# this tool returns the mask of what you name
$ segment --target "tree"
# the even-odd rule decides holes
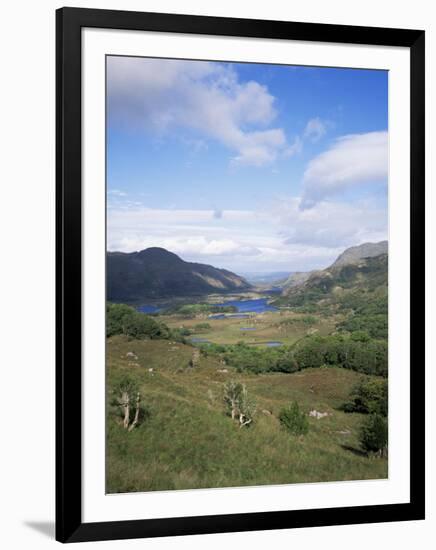
[[[140,395],[138,386],[135,381],[126,376],[120,382],[118,388],[118,404],[122,411],[123,423],[123,427],[130,432],[137,426],[141,418],[145,415],[140,413],[144,412],[140,402]]]
[[[245,385],[242,385],[242,389],[239,400],[239,427],[241,428],[250,424],[253,420],[254,415],[256,411],[256,405],[249,395]]]
[[[248,394],[248,391],[245,385],[234,381],[229,381],[224,386],[224,401],[227,407],[228,412],[232,419],[238,421],[240,429],[241,428],[252,423],[256,410],[256,405],[255,403]]]
[[[171,337],[171,330],[163,323],[157,321],[148,315],[138,312],[133,308],[124,304],[116,304],[108,303],[106,310],[107,315],[106,322],[106,331],[107,337],[119,334],[124,334],[132,338],[139,339],[147,337],[152,339],[157,338],[165,339]]]
[[[300,409],[298,404],[295,400],[288,408],[282,409],[279,415],[279,419],[282,425],[290,432],[295,435],[303,435],[307,434],[309,429],[309,425],[308,420],[305,414]]]
[[[224,393],[223,397],[229,413],[233,421],[236,417],[238,412],[239,402],[242,392],[243,387],[241,383],[239,383],[232,381],[228,381],[224,386]]]
[[[107,337],[109,337],[118,334],[122,334],[124,331],[124,325],[125,319],[129,317],[136,312],[132,307],[122,304],[118,304],[108,303],[106,307],[106,333]]]
[[[386,456],[388,447],[388,426],[387,419],[378,414],[371,414],[362,425],[360,431],[360,444],[365,451],[369,453],[376,453],[381,457]]]
[[[388,382],[384,379],[362,379],[353,389],[350,395],[350,400],[343,405],[342,408],[345,412],[356,412],[366,414],[378,414],[386,417],[388,413]]]

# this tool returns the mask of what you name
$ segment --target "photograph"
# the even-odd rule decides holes
[[[388,267],[389,183],[388,70],[381,70],[106,55],[106,493],[124,493],[388,479]]]

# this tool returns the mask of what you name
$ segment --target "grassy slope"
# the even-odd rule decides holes
[[[123,373],[128,372],[139,381],[144,402],[150,407],[151,415],[141,426],[129,433],[122,429],[116,416],[110,412],[108,420],[107,488],[108,492],[121,492],[215,487],[381,478],[387,477],[387,461],[367,458],[358,452],[357,431],[363,416],[343,413],[334,409],[347,398],[350,389],[359,377],[356,373],[340,369],[312,369],[293,374],[247,375],[237,374],[227,367],[228,373],[216,372],[223,366],[215,359],[202,357],[200,366],[195,369],[187,368],[193,347],[164,341],[131,341],[118,335],[108,340],[108,385],[110,402],[112,388]],[[225,415],[222,400],[222,384],[230,378],[244,381],[257,402],[258,408],[255,425],[251,428],[241,430]],[[310,418],[310,433],[302,439],[290,435],[281,428],[277,418],[280,409],[296,398],[305,412],[313,408],[333,414],[321,420]],[[125,354],[130,351],[138,355],[138,360],[128,359]],[[264,414],[263,410],[271,411],[272,415]]]

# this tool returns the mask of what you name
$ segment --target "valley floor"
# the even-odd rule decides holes
[[[293,374],[252,374],[238,373],[231,367],[222,365],[218,358],[201,355],[199,365],[193,368],[188,367],[194,348],[189,345],[163,340],[130,340],[124,336],[113,336],[107,340],[107,387],[108,391],[107,454],[107,489],[108,493],[203,488],[387,478],[388,464],[387,459],[369,458],[360,451],[357,438],[363,415],[343,412],[337,409],[348,398],[351,388],[363,376],[352,371],[338,368],[307,369]],[[122,421],[113,405],[117,384],[126,373],[137,382],[148,415],[140,425],[130,432],[122,428]],[[242,381],[257,402],[257,412],[252,427],[240,429],[225,412],[223,400],[223,384],[229,380]],[[271,328],[271,319],[281,320],[277,312],[274,317],[260,316],[255,336],[239,329],[248,326],[246,320],[221,321],[220,330],[213,328],[200,335],[218,343],[254,339],[259,344],[278,335]],[[282,428],[278,420],[279,410],[297,400],[305,414],[313,409],[330,414],[323,419],[309,418],[310,432],[304,437],[292,436]],[[309,329],[305,327],[288,333],[283,329],[279,340],[293,343]],[[187,326],[192,322],[166,319],[167,324]],[[322,333],[332,328],[321,323],[315,327]]]
[[[327,318],[297,314],[289,311],[282,311],[278,312],[265,312],[245,318],[232,317],[231,315],[224,319],[215,319],[205,315],[204,318],[182,319],[175,316],[158,316],[169,328],[185,328],[192,331],[192,338],[197,337],[218,344],[234,344],[241,342],[252,345],[265,345],[271,341],[277,341],[286,345],[292,345],[304,336],[311,334],[328,335],[334,330],[336,321],[334,317]],[[202,323],[208,324],[209,328],[196,329]]]

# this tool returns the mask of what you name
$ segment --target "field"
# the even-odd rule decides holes
[[[201,355],[198,366],[189,367],[194,348],[190,345],[167,340],[130,339],[122,334],[107,339],[108,414],[107,435],[107,492],[121,492],[184,489],[387,478],[387,459],[371,458],[359,450],[358,431],[364,415],[343,412],[337,408],[348,398],[350,390],[363,375],[341,368],[314,368],[291,374],[271,373],[257,375],[238,372],[215,357]],[[332,330],[331,321],[317,319],[313,326],[306,321],[279,324],[283,320],[292,318],[292,314],[267,313],[257,316],[256,331],[240,331],[241,327],[249,326],[247,319],[203,320],[196,319],[182,320],[168,317],[165,321],[169,326],[191,328],[202,322],[210,323],[211,328],[197,334],[216,343],[231,343],[240,340],[260,344],[269,340],[278,340],[292,344],[313,328],[324,334]],[[146,413],[143,421],[131,433],[123,428],[118,409],[114,404],[117,385],[126,373],[137,382]],[[256,402],[256,414],[250,427],[242,429],[226,415],[223,399],[223,384],[230,379],[243,382]],[[309,418],[309,434],[300,437],[291,435],[282,428],[278,420],[279,411],[295,399],[306,414],[313,409],[330,414],[322,419]]]
[[[235,344],[240,341],[254,345],[263,345],[271,341],[279,341],[286,345],[292,345],[307,334],[314,334],[327,335],[333,331],[337,320],[333,317],[326,317],[298,314],[288,311],[266,312],[246,318],[234,318],[230,316],[224,319],[214,319],[206,316],[202,318],[188,319],[175,316],[159,316],[170,328],[185,328],[191,331],[193,339],[198,337],[217,344]],[[209,328],[196,328],[203,324],[208,324]]]

